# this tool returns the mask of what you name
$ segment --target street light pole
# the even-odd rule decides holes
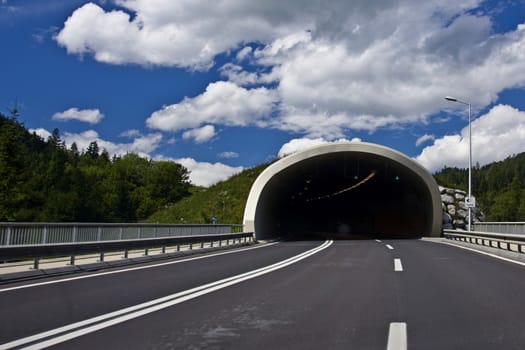
[[[471,104],[469,103],[450,96],[446,96],[445,99],[449,101],[460,103],[468,106],[469,131],[469,158],[468,181],[468,195],[467,199],[468,205],[468,231],[471,232],[472,218],[472,206],[473,202],[472,195],[472,139],[471,116]]]

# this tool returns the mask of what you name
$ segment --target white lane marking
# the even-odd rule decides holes
[[[73,277],[50,281],[36,283],[0,289],[0,293],[3,292],[34,287],[77,280],[96,277],[107,275],[152,268],[181,263],[190,261],[203,259],[217,256],[242,252],[249,250],[257,249],[271,246],[280,242],[274,242],[266,244],[251,247],[216,253],[200,256],[178,260],[144,266],[140,266],[105,272],[96,273],[82,276]]]
[[[390,324],[388,338],[387,350],[407,350],[407,324],[400,322],[394,322]]]
[[[41,349],[108,327],[178,304],[183,302],[242,282],[271,272],[285,267],[300,261],[325,249],[331,246],[333,242],[330,240],[317,247],[292,257],[265,267],[227,278],[164,297],[106,314],[82,321],[16,340],[0,345],[0,350],[6,350],[43,339],[58,335],[58,336],[29,346],[23,349]]]
[[[403,271],[402,262],[401,264],[401,259],[397,258],[395,259],[394,260],[394,270],[397,272],[401,272]]]
[[[381,240],[377,239],[374,240],[378,243],[381,243]]]
[[[525,266],[525,262],[514,260],[500,256],[471,248],[462,246],[447,242],[437,242],[443,244],[444,244],[463,249],[478,253],[484,255],[488,256],[505,261],[517,264],[523,266]]]
[[[392,250],[395,248],[389,244],[387,244],[386,247],[391,250]]]

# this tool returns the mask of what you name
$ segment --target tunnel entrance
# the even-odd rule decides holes
[[[417,163],[399,152],[382,146],[365,143],[335,143],[317,147],[285,157],[267,168],[254,183],[246,206],[244,222],[248,230],[253,229],[258,240],[280,237],[287,237],[295,239],[311,239],[323,237],[338,239],[362,238],[439,236],[441,231],[441,202],[438,187],[431,175]]]

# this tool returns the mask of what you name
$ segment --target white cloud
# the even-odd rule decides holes
[[[236,57],[237,61],[242,61],[246,59],[252,54],[253,50],[250,46],[246,46],[237,53]]]
[[[219,154],[217,155],[221,158],[228,159],[232,159],[240,157],[238,156],[240,155],[236,152],[231,151],[227,151]]]
[[[473,164],[485,165],[491,162],[502,160],[511,155],[520,153],[525,150],[525,112],[506,105],[497,105],[486,114],[472,121],[472,152]],[[468,133],[468,126],[466,126],[459,135],[448,135],[435,140],[433,144],[424,148],[420,155],[415,158],[431,172],[439,170],[445,166],[464,168],[468,168],[468,146],[469,142]]]
[[[135,129],[131,129],[126,131],[125,131],[120,134],[119,136],[123,137],[132,138],[136,137],[141,136],[141,132],[139,130]]]
[[[244,71],[242,67],[238,65],[231,63],[227,63],[220,68],[219,71],[221,75],[225,77],[230,81],[240,86],[244,86],[257,84],[260,80],[260,77],[256,73]]]
[[[191,158],[172,159],[172,160],[182,165],[192,172],[190,174],[190,179],[193,184],[200,186],[208,187],[220,181],[222,181],[244,170],[244,167],[233,167],[220,163],[199,162]]]
[[[475,106],[482,108],[497,100],[497,95],[506,88],[525,86],[525,23],[505,33],[496,33],[490,14],[478,8],[483,0],[443,0],[359,1],[333,0],[328,7],[323,0],[269,0],[262,2],[230,0],[211,7],[205,0],[118,0],[121,10],[107,11],[92,3],[81,6],[68,19],[55,39],[71,53],[80,55],[93,54],[95,59],[106,63],[175,66],[191,69],[210,69],[217,54],[224,53],[236,63],[224,64],[220,72],[230,81],[213,83],[200,95],[163,108],[149,116],[148,127],[174,131],[198,128],[206,124],[237,126],[255,125],[303,134],[307,137],[333,139],[343,137],[348,130],[376,131],[381,128],[397,128],[412,124],[432,122],[430,115],[450,106],[442,97],[450,94],[467,99]],[[273,87],[247,89],[240,87],[271,83]],[[241,69],[239,62],[249,62]]]
[[[31,133],[34,133],[42,138],[42,139],[47,140],[52,134],[48,131],[46,129],[40,128],[36,128],[38,129],[29,129],[30,134]]]
[[[256,5],[235,1],[214,6],[204,1],[183,0],[174,2],[170,0],[120,0],[116,1],[124,10],[106,11],[96,4],[88,3],[77,9],[66,21],[63,28],[56,37],[57,42],[73,54],[93,54],[95,59],[102,62],[117,64],[133,63],[144,65],[157,65],[190,67],[194,69],[208,69],[217,54],[235,48],[242,42],[266,41],[290,27],[288,23],[272,20],[273,14],[261,17],[261,11],[268,5]]]
[[[202,127],[190,130],[187,131],[182,134],[183,139],[193,139],[197,143],[202,143],[206,142],[210,140],[216,135],[214,126],[212,125],[206,125]]]
[[[423,144],[429,141],[431,141],[435,140],[435,135],[434,135],[427,134],[423,135],[417,139],[415,145],[418,147]]]
[[[80,110],[77,108],[71,108],[63,112],[55,113],[52,117],[52,119],[61,121],[76,120],[89,123],[90,124],[96,124],[100,122],[105,116],[97,109],[88,109]]]
[[[221,81],[209,84],[204,93],[194,98],[186,98],[179,103],[163,107],[162,109],[153,113],[146,121],[148,127],[165,131],[176,131],[191,128],[197,128],[204,124],[218,124],[230,126],[246,126],[260,123],[268,117],[274,109],[277,98],[275,92],[263,87],[252,89],[246,89],[229,82]]]
[[[96,141],[100,149],[106,149],[111,156],[116,155],[123,155],[131,152],[136,153],[144,157],[149,157],[149,154],[154,151],[159,147],[162,140],[162,135],[159,133],[153,133],[137,137],[133,139],[133,142],[129,143],[116,143],[102,139],[96,131],[92,130],[88,130],[80,133],[71,133],[65,132],[62,138],[69,147],[72,143],[76,143],[79,150],[86,150],[91,142]]]
[[[351,139],[353,140],[341,139],[334,141],[329,141],[322,138],[311,139],[309,138],[302,138],[298,139],[293,139],[288,142],[281,147],[278,153],[278,157],[281,158],[294,153],[316,146],[323,144],[339,142],[361,142],[361,139],[357,138]]]

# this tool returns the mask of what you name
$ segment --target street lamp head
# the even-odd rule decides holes
[[[445,99],[449,101],[458,102],[457,98],[455,98],[450,96],[446,96]]]

